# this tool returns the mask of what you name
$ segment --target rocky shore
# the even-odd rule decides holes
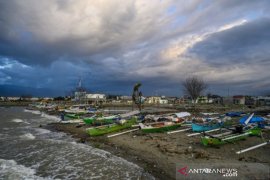
[[[188,164],[189,163],[203,163],[207,164],[216,163],[230,163],[253,162],[265,163],[270,164],[270,147],[266,146],[238,155],[234,152],[261,143],[266,139],[270,139],[270,132],[268,131],[263,132],[263,139],[259,137],[250,137],[246,140],[239,141],[231,144],[227,144],[217,148],[211,147],[205,147],[201,144],[199,136],[189,137],[186,135],[192,132],[182,132],[169,135],[165,133],[143,134],[140,130],[119,136],[107,138],[107,136],[95,137],[90,137],[85,131],[86,125],[80,126],[79,127],[75,124],[68,124],[54,123],[52,124],[48,124],[46,128],[55,131],[61,131],[71,135],[80,143],[84,143],[110,152],[115,155],[137,164],[158,179],[175,179],[176,175],[176,163]],[[242,173],[246,172],[245,167],[239,166],[239,171],[243,170]],[[249,176],[247,171],[246,176]]]

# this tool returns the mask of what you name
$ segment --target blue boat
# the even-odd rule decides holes
[[[222,125],[222,123],[214,123],[200,124],[192,123],[192,130],[195,132],[199,132],[208,131],[214,129],[220,128]]]
[[[225,114],[227,115],[225,116],[234,117],[239,117],[244,113],[242,112],[229,112]]]
[[[262,123],[264,120],[264,118],[259,116],[252,116],[249,122],[247,123]],[[244,124],[245,122],[249,117],[250,116],[245,116],[243,117],[239,120],[240,124]]]

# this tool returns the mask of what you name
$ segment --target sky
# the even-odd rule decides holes
[[[82,85],[91,92],[130,95],[134,84],[138,82],[142,82],[142,91],[144,95],[154,95],[177,96],[183,95],[182,83],[187,77],[196,76],[202,78],[209,86],[205,93],[224,95],[234,95],[238,94],[251,95],[261,95],[270,94],[270,0],[264,0],[168,0],[94,0],[0,0],[0,96],[5,94],[20,95],[25,93],[42,96],[49,96],[68,95],[74,90],[81,78]]]

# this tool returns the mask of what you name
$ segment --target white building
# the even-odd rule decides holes
[[[106,100],[106,95],[104,94],[86,94],[86,99],[93,99]]]
[[[168,99],[164,96],[158,97],[160,96],[150,96],[152,97],[148,97],[146,101],[148,104],[168,104]]]
[[[162,97],[159,101],[159,104],[168,104],[168,100],[166,99],[162,99]]]
[[[7,97],[7,100],[13,101],[20,100],[20,97]]]

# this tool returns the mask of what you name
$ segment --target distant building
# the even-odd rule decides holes
[[[270,96],[259,96],[254,98],[255,100],[255,104],[258,106],[270,106]]]
[[[7,97],[6,99],[9,101],[16,101],[21,99],[21,97]]]
[[[223,97],[222,100],[223,98],[222,103],[225,105],[230,105],[234,103],[234,100],[232,96],[227,96],[229,97]]]
[[[168,104],[168,100],[165,96],[161,96],[160,101],[159,99],[159,104]]]
[[[86,103],[86,91],[82,86],[82,80],[80,79],[78,83],[78,87],[77,87],[75,92],[74,93],[74,101],[79,102],[80,104],[84,103],[82,104]]]
[[[86,101],[91,104],[101,104],[106,101],[106,95],[104,94],[85,94]]]
[[[86,94],[86,98],[89,99],[99,99],[106,100],[106,95],[104,94]]]
[[[50,97],[44,97],[43,100],[49,100],[47,101],[52,100],[54,99]]]
[[[168,104],[169,101],[168,100],[165,96],[160,96],[162,97],[158,96],[151,96],[146,98],[146,103],[151,104]]]
[[[28,99],[31,101],[39,101],[41,99],[37,97],[33,97]]]
[[[86,99],[86,91],[84,90],[77,90],[79,91],[75,91],[74,96],[74,100],[80,102],[82,102],[86,100],[85,97]]]
[[[233,104],[244,105],[245,105],[245,101],[246,97],[242,95],[236,95],[238,96],[233,96]]]
[[[168,104],[179,104],[179,99],[176,97],[167,97],[166,99],[168,100]]]
[[[159,104],[159,103],[161,99],[161,97],[157,96],[151,96],[146,98],[146,103],[151,104]]]
[[[249,96],[245,96],[245,105],[250,106],[248,107],[252,107],[256,105],[256,101],[254,97]]]
[[[203,104],[209,103],[208,98],[207,96],[201,96],[197,98],[196,103],[200,103]]]
[[[120,96],[119,98],[121,103],[128,104],[132,104],[133,103],[132,96]]]

